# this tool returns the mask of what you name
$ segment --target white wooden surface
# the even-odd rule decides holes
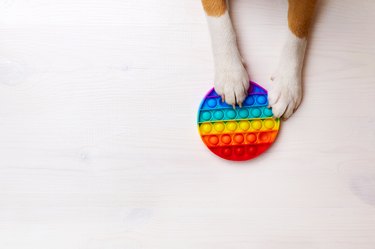
[[[375,1],[323,0],[312,35],[305,73],[305,98],[300,110],[283,126],[277,143],[264,155],[256,160],[241,164],[223,161],[209,153],[200,140],[195,125],[196,112],[201,99],[211,85],[213,70],[209,39],[200,1],[140,0],[1,0],[0,5],[0,249],[36,248],[41,249],[230,249],[234,248],[289,249],[375,249],[375,39]],[[251,78],[269,88],[269,77],[276,66],[286,29],[286,0],[235,0],[231,9],[243,54],[248,64]]]

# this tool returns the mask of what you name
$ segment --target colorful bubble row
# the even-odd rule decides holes
[[[238,160],[236,161],[244,160],[248,160],[253,158],[257,156],[265,151],[270,147],[271,143],[270,143],[265,144],[250,145],[234,146],[211,147],[210,150],[217,155],[219,155],[229,160]]]
[[[268,104],[267,95],[263,94],[258,94],[260,95],[249,95],[245,100],[243,104],[242,102],[243,107],[263,106],[267,106]],[[203,104],[201,108],[201,109],[206,110],[214,109],[219,108],[226,108],[233,107],[223,102],[222,101],[220,97],[216,97],[214,98],[207,98]]]
[[[272,131],[270,132],[257,132],[243,133],[229,134],[211,135],[207,135],[203,136],[204,143],[209,147],[221,146],[238,145],[253,144],[272,143],[277,135],[277,131]]]
[[[270,118],[266,119],[260,120],[262,119],[248,120],[235,121],[219,122],[211,122],[201,123],[199,127],[200,132],[202,135],[215,134],[234,133],[239,132],[262,131],[278,130],[279,126],[279,120],[274,119]]]
[[[266,107],[246,107],[234,109],[232,107],[228,109],[205,110],[201,111],[200,111],[199,115],[198,122],[205,122],[210,121],[227,120],[247,119],[260,118],[265,118],[272,117],[273,115],[272,110]]]

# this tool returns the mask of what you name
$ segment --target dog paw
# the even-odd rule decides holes
[[[249,87],[249,77],[247,72],[242,63],[234,68],[227,68],[216,71],[215,76],[215,90],[222,98],[227,104],[234,106],[237,104],[241,106],[243,102],[247,96]]]
[[[300,104],[302,99],[302,94],[301,75],[297,74],[277,74],[270,79],[273,81],[273,85],[268,95],[269,105],[272,109],[275,118],[279,118],[288,119],[296,110]]]

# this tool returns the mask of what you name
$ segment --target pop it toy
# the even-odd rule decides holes
[[[198,116],[198,124],[200,136],[207,147],[215,154],[227,160],[240,161],[248,160],[256,157],[268,149],[276,139],[280,125],[280,120],[273,118],[272,110],[267,107],[268,105],[267,91],[254,82],[250,82],[250,88],[248,92],[248,96],[245,100],[241,108],[237,106],[236,109],[222,101],[220,96],[212,88],[208,93],[202,102],[199,109]]]

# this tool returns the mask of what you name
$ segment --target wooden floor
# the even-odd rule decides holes
[[[137,0],[32,0],[1,0],[0,5],[0,249],[239,249],[375,249],[375,1],[322,0],[317,16],[306,60],[304,101],[297,113],[289,121],[284,122],[277,143],[259,159],[240,164],[221,160],[210,153],[201,142],[196,126],[196,114],[201,99],[212,85],[213,71],[210,43],[205,20],[199,1]],[[231,9],[243,56],[247,62],[251,79],[269,88],[269,78],[277,65],[281,47],[287,31],[286,20],[287,0],[235,0]]]

